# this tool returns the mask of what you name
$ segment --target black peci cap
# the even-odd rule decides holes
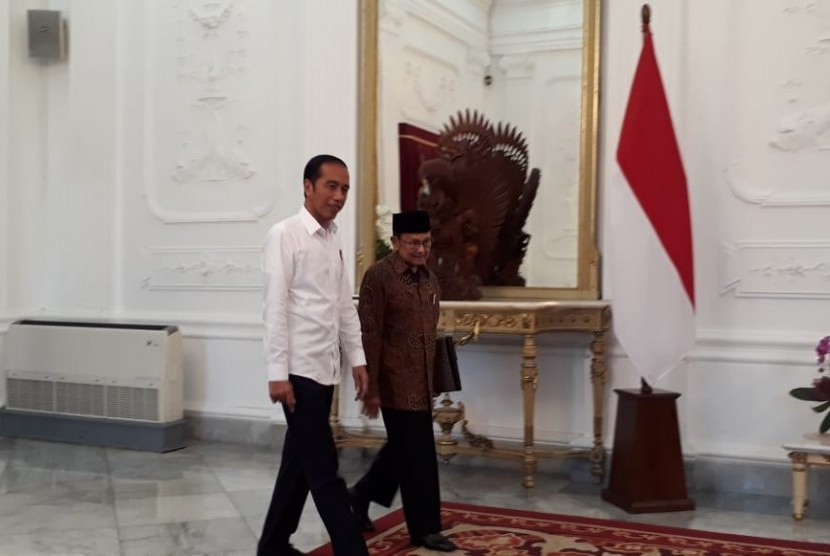
[[[409,211],[393,214],[393,235],[399,235],[405,233],[423,233],[431,231],[430,218],[428,212],[420,210]]]

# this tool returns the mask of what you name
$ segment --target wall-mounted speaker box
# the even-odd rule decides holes
[[[65,20],[61,17],[61,12],[56,10],[28,10],[28,44],[30,57],[45,60],[64,60],[67,55],[67,29]]]

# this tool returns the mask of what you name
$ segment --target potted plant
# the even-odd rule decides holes
[[[818,403],[819,404],[811,408],[817,413],[822,413],[827,412],[819,426],[819,433],[826,433],[830,428],[830,385],[830,377],[825,374],[830,346],[830,336],[826,336],[820,340],[815,349],[817,355],[818,371],[821,375],[814,380],[812,386],[808,387],[800,387],[790,390],[789,394],[795,398],[800,400]]]

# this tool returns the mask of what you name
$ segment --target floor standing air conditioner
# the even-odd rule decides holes
[[[30,320],[22,320],[11,324],[3,344],[2,370],[5,382],[6,403],[0,414],[0,434],[5,435],[164,452],[183,447],[185,430],[182,405],[182,336],[176,326]]]

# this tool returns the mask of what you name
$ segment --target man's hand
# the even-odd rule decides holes
[[[295,400],[292,383],[288,380],[284,381],[269,381],[269,394],[270,398],[273,403],[282,403],[286,409],[287,408],[290,413],[293,413],[295,406]]]
[[[377,418],[379,411],[380,398],[376,397],[364,400],[363,406],[361,412],[364,416],[365,415],[371,419]]]
[[[356,395],[356,400],[363,400],[368,390],[368,374],[365,366],[355,366],[352,370],[355,385]]]

